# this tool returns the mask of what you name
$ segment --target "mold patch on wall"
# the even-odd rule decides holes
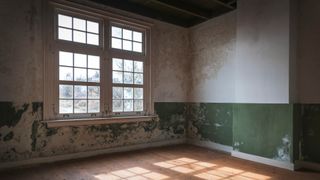
[[[20,110],[24,110],[19,114],[19,118],[13,123],[0,127],[1,138],[0,145],[0,162],[23,160],[38,157],[42,157],[58,155],[102,149],[137,144],[141,144],[176,139],[185,138],[186,131],[185,126],[186,126],[185,107],[184,103],[155,103],[155,110],[158,114],[160,118],[147,122],[140,122],[100,125],[71,127],[49,128],[42,121],[43,114],[42,109],[43,104],[40,102],[33,102],[20,105],[14,105],[15,109],[15,113]],[[13,103],[0,102],[1,106],[11,110]],[[7,114],[1,111],[0,118]],[[4,118],[0,120],[11,122]],[[10,118],[13,116],[5,116]]]
[[[293,162],[292,139],[292,129],[293,124],[292,117],[293,105],[289,104],[235,104],[234,107],[233,130],[233,135],[234,149],[238,151],[281,161],[289,162]]]
[[[233,106],[232,104],[216,103],[189,103],[188,106],[188,138],[196,140],[205,141],[209,141],[225,145],[232,146],[232,130]]]
[[[16,106],[11,102],[0,102],[0,110],[1,118],[2,118],[0,122],[0,128],[4,126],[10,127],[14,127],[21,119],[22,114],[28,109],[29,104],[24,104],[20,106]]]

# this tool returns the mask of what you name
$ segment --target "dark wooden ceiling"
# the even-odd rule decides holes
[[[185,27],[190,27],[205,21],[212,18],[236,9],[237,4],[236,0],[90,0],[92,1],[116,8],[138,14],[170,23]]]

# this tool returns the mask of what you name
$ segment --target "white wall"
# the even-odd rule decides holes
[[[289,35],[290,37],[289,21],[290,13],[289,0],[238,0],[237,21],[236,57],[235,62],[235,101],[239,103],[289,103]]]
[[[234,65],[235,51],[236,29],[236,11],[231,12],[217,17],[191,28],[190,31],[190,45],[191,59],[192,61],[190,65],[191,73],[191,90],[189,95],[190,101],[197,102],[219,102],[226,103],[234,101]]]

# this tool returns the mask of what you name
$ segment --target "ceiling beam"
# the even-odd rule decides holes
[[[202,19],[207,20],[210,18],[205,16],[204,16],[194,12],[184,9],[168,4],[157,0],[150,0],[147,2],[153,2],[166,7],[182,12],[186,14],[188,14]]]
[[[236,8],[227,3],[225,3],[219,0],[211,0],[214,2],[225,7],[233,10],[234,9]]]

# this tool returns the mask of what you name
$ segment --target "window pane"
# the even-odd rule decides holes
[[[122,49],[122,41],[121,40],[116,38],[112,38],[112,48],[121,49]]]
[[[133,35],[133,40],[135,41],[142,42],[142,33],[138,32],[135,32],[134,30]]]
[[[59,65],[72,66],[73,66],[73,53],[67,52],[59,51]]]
[[[87,86],[76,85],[78,86],[74,86],[74,98],[77,99],[87,99]]]
[[[88,100],[88,112],[91,113],[96,113],[100,111],[100,100]]]
[[[112,27],[112,37],[115,37],[122,38],[122,32],[121,28],[116,27]]]
[[[62,28],[59,27],[58,34],[58,39],[70,41],[72,41],[72,30],[68,29]]]
[[[59,100],[59,113],[73,113],[73,100]]]
[[[124,83],[127,84],[133,84],[133,73],[130,73],[124,72]]]
[[[99,24],[95,22],[89,21],[87,21],[87,30],[88,32],[97,33],[98,35],[99,31]]]
[[[59,67],[59,80],[61,80],[72,81],[73,79],[73,68],[67,67]]]
[[[86,21],[82,19],[74,18],[73,19],[73,29],[82,30],[82,31],[86,31]]]
[[[123,40],[123,49],[125,50],[132,51],[132,41],[129,41]]]
[[[132,31],[130,30],[123,29],[123,39],[132,40]]]
[[[87,113],[87,100],[74,100],[74,112],[77,113]]]
[[[143,74],[139,73],[135,73],[134,76],[134,84],[143,84]]]
[[[143,100],[134,100],[134,111],[143,111]]]
[[[76,42],[82,43],[86,43],[86,33],[84,32],[77,31],[73,31],[73,41]]]
[[[88,55],[88,68],[91,68],[100,69],[100,57],[98,56]]]
[[[123,110],[123,101],[121,100],[113,100],[112,107],[113,105],[113,112],[122,112]]]
[[[73,97],[73,85],[59,85],[59,98],[68,99],[72,99]]]
[[[133,51],[138,52],[142,52],[142,43],[133,42]]]
[[[135,61],[134,64],[134,72],[141,72],[142,74],[143,70],[143,62],[137,61]]]
[[[114,58],[113,59],[113,70],[117,70],[122,71],[123,69],[123,60],[122,59]]]
[[[131,60],[124,60],[124,71],[133,72],[133,61]]]
[[[123,73],[121,72],[113,71],[113,78],[112,76],[113,80],[113,83],[123,83]]]
[[[89,69],[88,72],[88,82],[100,82],[100,70],[95,70]]]
[[[99,36],[95,34],[87,33],[87,44],[95,45],[99,45]]]
[[[121,87],[113,87],[113,99],[123,99],[123,88]]]
[[[100,87],[98,86],[88,86],[88,99],[100,99]]]
[[[124,99],[133,99],[133,88],[124,88]]]
[[[75,53],[74,56],[74,66],[79,67],[87,67],[87,56],[84,54],[79,54]]]
[[[134,88],[134,99],[143,99],[143,88]]]
[[[87,70],[82,68],[74,68],[74,80],[77,81],[87,81]]]
[[[59,14],[58,17],[58,26],[70,28],[72,28],[72,17]]]
[[[133,100],[124,100],[124,111],[128,112],[133,111]]]

